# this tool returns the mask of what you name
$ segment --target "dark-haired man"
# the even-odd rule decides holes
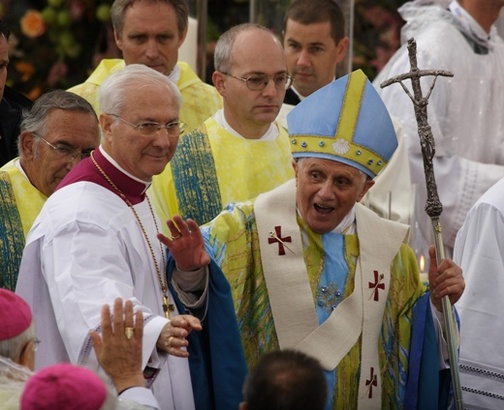
[[[9,62],[9,57],[8,53],[10,32],[5,23],[0,20],[0,166],[1,166],[17,156],[17,140],[21,118],[22,110],[31,108],[32,103],[29,99],[6,85],[7,73],[7,69]]]
[[[284,22],[283,39],[288,68],[289,72],[293,79],[293,84],[286,93],[284,100],[287,104],[296,105],[307,96],[333,81],[336,76],[336,67],[345,57],[350,39],[345,34],[345,22],[343,13],[336,0],[297,0],[292,3],[285,14]]]
[[[263,355],[258,363],[248,374],[243,388],[244,400],[240,405],[240,410],[324,410],[327,396],[327,385],[322,367],[316,359],[296,350],[287,349],[273,351]]]
[[[215,88],[201,81],[186,62],[178,62],[178,51],[186,37],[188,29],[188,5],[186,0],[115,0],[111,8],[111,16],[116,44],[123,54],[123,59],[104,59],[85,82],[69,90],[82,96],[92,104],[98,115],[100,111],[98,97],[98,91],[101,84],[108,76],[130,64],[143,64],[169,77],[177,86],[181,93],[183,101],[180,112],[180,120],[187,124],[189,131],[198,126],[222,106],[222,102],[220,96]]]

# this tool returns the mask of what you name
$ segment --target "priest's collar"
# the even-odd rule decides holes
[[[355,228],[355,214],[356,216],[355,204],[354,206],[343,219],[338,226],[331,232],[335,233],[346,234],[351,234],[355,233],[356,229]]]
[[[176,84],[177,84],[180,77],[180,67],[176,64],[171,72],[168,76],[169,79]]]
[[[116,185],[128,198],[133,197],[137,199],[132,203],[139,203],[138,199],[144,200],[145,193],[150,186],[152,182],[146,182],[134,176],[122,168],[105,150],[101,144],[94,152],[94,158]]]
[[[295,85],[291,85],[290,88],[298,97],[300,100],[301,101],[305,99],[306,97],[302,95],[298,92],[294,86]]]
[[[294,85],[291,85],[290,88],[298,97],[300,100],[301,101],[302,101],[309,96],[304,96],[300,94],[298,90],[296,89]],[[337,78],[335,77],[334,76],[333,81]]]

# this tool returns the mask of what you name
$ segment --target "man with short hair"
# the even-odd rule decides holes
[[[152,190],[158,211],[162,218],[168,219],[178,214],[185,218],[190,217],[199,224],[207,222],[217,215],[229,202],[248,200],[283,183],[293,177],[291,148],[285,130],[275,122],[285,94],[290,84],[285,58],[280,42],[270,31],[259,25],[247,23],[233,27],[220,36],[215,49],[215,71],[212,77],[213,83],[224,99],[224,108],[205,121],[198,129],[182,137],[170,165],[161,175],[154,178]]]
[[[222,106],[221,98],[215,89],[209,85],[202,82],[186,62],[178,62],[178,50],[187,35],[188,25],[188,6],[186,0],[115,0],[111,8],[111,17],[114,30],[114,37],[118,48],[122,51],[124,60],[118,59],[104,59],[84,83],[70,88],[70,91],[77,93],[89,101],[94,106],[96,113],[100,113],[98,97],[98,90],[103,81],[112,73],[122,69],[128,64],[143,64],[167,76],[176,84],[182,95],[183,102],[180,113],[180,120],[187,124],[189,130],[194,129]]]
[[[60,362],[69,362],[97,369],[99,363],[91,351],[90,330],[99,331],[101,306],[119,297],[133,303],[135,312],[141,311],[144,319],[142,366],[147,386],[151,388],[162,409],[187,410],[194,409],[193,385],[190,377],[186,337],[192,330],[201,331],[200,320],[189,314],[180,314],[175,306],[174,293],[184,300],[188,309],[200,309],[206,300],[207,281],[191,271],[194,265],[193,256],[202,246],[197,239],[201,237],[197,225],[190,221],[186,230],[195,233],[184,240],[182,249],[172,254],[180,271],[169,284],[165,275],[166,249],[157,239],[161,224],[154,211],[146,192],[151,183],[153,175],[161,173],[173,155],[182,129],[179,118],[180,94],[175,84],[166,76],[141,64],[131,64],[106,79],[100,87],[100,123],[103,136],[101,145],[63,180],[58,189],[47,201],[32,228],[23,255],[16,292],[31,305],[37,321],[39,339],[46,340],[37,359],[37,368]],[[242,380],[233,372],[236,361],[228,368],[230,377],[236,377],[236,384]],[[208,256],[204,255],[195,263],[208,264]],[[238,403],[238,399],[229,394],[228,399]],[[199,380],[207,381],[204,375],[198,373]],[[233,328],[233,321],[228,321],[225,326]],[[216,379],[211,386],[218,386],[220,381]],[[229,341],[218,341],[223,347]],[[135,336],[131,328],[128,336]],[[198,361],[206,358],[194,357]]]
[[[287,10],[284,18],[283,41],[289,72],[293,79],[293,84],[286,94],[284,102],[295,106],[303,99],[334,80],[336,76],[336,67],[345,57],[350,39],[345,34],[345,22],[343,13],[336,0],[297,0],[292,3]]]
[[[10,32],[5,23],[0,20],[0,167],[17,156],[17,140],[20,130],[20,126],[22,110],[27,110],[32,106],[32,102],[27,98],[6,85],[7,75],[7,69],[9,62],[9,42]]]
[[[248,373],[244,386],[244,400],[240,405],[240,410],[324,410],[327,396],[327,385],[321,365],[316,359],[299,351],[287,349],[266,353],[261,357],[259,363]]]
[[[432,245],[429,271],[430,293],[421,280],[413,251],[407,244],[408,226],[381,218],[358,203],[374,183],[373,179],[386,165],[398,144],[392,122],[383,103],[362,71],[356,71],[329,84],[300,103],[288,117],[296,178],[250,201],[232,204],[202,229],[206,250],[218,264],[231,285],[235,309],[248,365],[253,367],[265,351],[294,348],[316,357],[325,370],[329,389],[328,408],[382,408],[386,409],[417,408],[411,404],[418,397],[436,402],[441,397],[439,380],[448,370],[442,347],[442,298],[448,295],[453,305],[465,289],[461,269],[446,258],[437,266]],[[162,239],[174,249],[185,246],[186,232],[180,239]],[[169,224],[171,236],[178,236],[175,224]],[[432,370],[430,375],[416,374],[419,368]],[[220,276],[216,269],[209,276]],[[421,381],[420,387],[414,384],[415,379]],[[429,393],[422,391],[425,382]]]
[[[97,117],[89,103],[78,95],[62,90],[56,90],[44,94],[37,100],[32,109],[24,114],[18,141],[19,158],[15,158],[0,168],[0,209],[2,217],[0,221],[0,286],[14,290],[26,236],[46,200],[54,191],[58,184],[79,161],[87,156],[99,144],[100,134]]]

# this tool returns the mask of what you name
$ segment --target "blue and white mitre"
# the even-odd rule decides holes
[[[342,77],[313,93],[297,105],[287,116],[288,129],[294,158],[313,157],[338,161],[357,168],[373,178],[384,168],[397,147],[397,139],[389,113],[381,98],[366,76],[360,69]]]

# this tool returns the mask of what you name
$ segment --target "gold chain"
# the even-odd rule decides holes
[[[95,160],[93,155],[94,151],[91,154],[91,160],[101,174],[127,204],[132,211],[140,227],[149,248],[154,264],[160,284],[162,294],[163,302],[162,306],[166,317],[170,320],[170,312],[174,310],[173,305],[169,303],[167,295],[167,286],[163,280],[158,262],[155,256],[153,247],[141,220],[132,203],[110,178]],[[146,195],[147,202],[155,225],[156,231],[159,232],[159,228],[156,219],[149,197]],[[160,244],[163,266],[166,267],[166,262],[164,252],[161,244]]]

